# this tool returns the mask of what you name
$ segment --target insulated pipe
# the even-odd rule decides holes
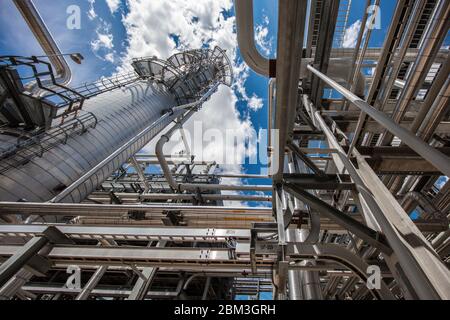
[[[354,54],[352,58],[352,62],[351,71],[348,80],[348,84],[350,87],[350,91],[355,92],[357,83],[357,77],[361,77],[361,69],[364,59],[370,38],[372,30],[372,28],[368,27],[367,34],[365,31],[368,17],[371,0],[367,0],[364,15],[362,19],[361,24],[360,30],[358,36]],[[364,34],[365,32],[366,36],[363,47],[360,51],[360,48]],[[343,110],[348,110],[348,102],[344,102]],[[357,94],[360,96],[364,96],[365,83],[363,83],[362,94]],[[379,4],[379,0],[373,5],[377,6]],[[374,14],[373,19],[375,18],[376,14]],[[373,23],[373,20],[368,22]]]
[[[56,83],[60,85],[65,85],[69,84],[72,78],[72,74],[70,68],[48,29],[36,8],[32,0],[13,0],[17,8],[18,9],[45,53],[54,67],[56,72]],[[44,85],[50,85],[51,80],[48,80],[49,84],[44,82]],[[36,84],[32,85],[35,89]]]
[[[393,120],[397,123],[401,121],[406,111],[422,85],[435,58],[445,38],[449,27],[450,15],[450,2],[447,0],[440,0],[431,19],[430,25],[424,37],[423,43],[421,44],[419,53],[414,63],[410,74],[406,80],[405,88],[402,91],[392,115]],[[389,143],[393,136],[386,132],[385,132],[380,140],[382,145]]]
[[[395,79],[393,85],[401,89],[403,89],[405,86],[405,81],[400,79]]]
[[[300,273],[301,283],[303,295],[304,300],[323,300],[323,296],[320,284],[320,279],[318,271],[305,270],[301,270]],[[306,260],[302,262],[302,266],[310,266],[312,267],[316,265],[315,261],[311,260]],[[307,230],[302,229],[300,232],[300,237],[302,241],[309,235]]]
[[[404,30],[402,39],[399,45],[399,51],[393,63],[392,69],[388,78],[382,96],[381,106],[378,109],[383,110],[389,99],[392,91],[392,86],[395,86],[401,89],[405,88],[405,81],[403,80],[397,79],[400,69],[404,61],[404,59],[409,48],[415,32],[417,28],[418,22],[421,16],[427,1],[423,0],[419,0],[415,2],[407,24]]]
[[[290,300],[322,300],[323,298],[322,291],[320,285],[320,280],[318,271],[310,270],[289,270],[288,273],[289,295]],[[309,236],[309,231],[305,229],[294,230],[289,230],[292,232],[287,232],[287,240],[293,243],[298,242],[305,243]],[[300,264],[301,266],[314,268],[316,265],[314,261],[310,260],[303,260]]]
[[[288,292],[289,300],[303,300],[303,295],[301,287],[301,270],[297,270],[291,269],[289,270],[288,271]],[[286,238],[288,242],[296,242],[297,240],[295,236],[296,229],[292,230],[288,229],[286,234]]]
[[[386,114],[376,109],[360,98],[324,74],[317,70],[313,66],[308,65],[308,70],[315,74],[337,91],[362,111],[367,114],[384,127],[390,132],[398,137],[420,155],[427,160],[443,173],[447,176],[450,176],[450,158],[432,147],[414,135],[409,131],[402,127]]]
[[[431,241],[433,248],[435,248],[436,249],[446,241],[449,239],[450,235],[450,228],[446,231],[442,232]]]
[[[438,258],[428,251],[425,251],[426,255],[418,256],[411,244],[405,239],[397,228],[387,217],[381,209],[374,196],[367,188],[364,182],[351,162],[346,156],[342,148],[324,121],[319,112],[311,108],[320,128],[323,130],[329,142],[336,148],[341,159],[355,183],[357,189],[375,217],[380,229],[385,235],[397,258],[405,276],[411,281],[410,283],[420,298],[429,299],[448,298],[450,291],[448,291],[449,285],[446,283],[441,283],[423,271],[424,258],[432,259],[428,263],[432,269],[434,278],[439,275],[444,278],[448,277],[449,272]],[[342,94],[347,97],[349,95],[348,91],[343,88]],[[360,153],[356,153],[356,156],[361,159]],[[318,76],[322,77],[324,75],[319,72]],[[323,81],[329,81],[327,77]],[[367,114],[371,115],[368,111]],[[392,121],[389,117],[388,120]]]
[[[125,214],[131,211],[142,211],[152,213],[159,213],[169,208],[172,210],[179,210],[188,213],[235,214],[271,214],[271,208],[237,207],[200,206],[184,205],[150,204],[146,205],[140,204],[126,204],[122,205],[102,204],[54,203],[11,202],[0,202],[0,215],[13,214],[29,214],[36,213],[52,215],[63,215],[72,216],[83,215],[87,216],[92,215],[116,216]]]
[[[430,117],[426,116],[433,110],[432,107],[436,100],[439,94],[443,87],[448,86],[448,82],[450,71],[450,54],[447,54],[447,58],[445,62],[441,65],[440,69],[427,93],[426,97],[420,109],[411,125],[410,129],[414,134],[419,130],[420,126],[424,126],[432,119],[434,115]],[[442,96],[438,99],[442,99]],[[425,124],[425,118],[427,119]]]
[[[243,59],[250,68],[260,75],[268,77],[270,74],[270,60],[262,56],[257,49],[255,43],[253,12],[253,0],[234,0],[236,22],[237,38],[239,49]]]
[[[273,105],[276,87],[276,79],[272,77],[269,81],[268,92],[268,147],[267,145],[268,158],[269,162],[271,159],[273,150],[272,144],[272,140],[273,118]],[[269,163],[269,169],[270,167],[270,162]]]

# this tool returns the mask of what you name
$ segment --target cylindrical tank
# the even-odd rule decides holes
[[[48,201],[129,140],[146,127],[153,123],[162,116],[162,111],[176,105],[174,98],[162,85],[158,85],[151,81],[139,81],[93,97],[85,101],[82,112],[90,112],[96,116],[98,122],[95,127],[82,134],[74,134],[68,137],[66,143],[60,143],[54,146],[40,156],[32,157],[29,162],[10,169],[0,175],[0,201],[17,201],[22,199],[28,201]],[[62,202],[80,202],[90,193],[94,190],[123,163],[146,144],[159,132],[170,123],[176,115],[173,115],[155,126],[151,133],[147,135],[128,148],[119,156],[105,166],[66,198]],[[0,141],[6,141],[6,137],[0,135]],[[3,144],[0,149],[5,149]]]

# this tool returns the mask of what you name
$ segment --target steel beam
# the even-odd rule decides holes
[[[349,173],[354,181],[365,209],[367,209],[366,220],[375,225],[377,229],[384,233],[399,262],[400,271],[393,270],[393,274],[397,275],[401,281],[405,277],[409,279],[408,290],[414,290],[417,297],[425,299],[445,299],[450,298],[450,283],[441,283],[438,279],[450,278],[450,273],[437,256],[427,241],[403,209],[356,149],[353,153],[357,160],[357,169],[349,160],[337,140],[320,115],[312,105],[308,105],[314,116],[315,122],[326,134],[329,145],[339,151],[339,166],[344,167]]]
[[[13,255],[0,265],[0,288],[6,283],[23,267],[24,267],[28,260],[37,254],[49,241],[46,237],[42,236],[37,236],[28,241],[25,245],[19,248],[19,250],[15,251]]]
[[[100,266],[94,273],[88,282],[74,300],[87,300],[92,291],[96,286],[106,272],[108,268],[108,266]]]

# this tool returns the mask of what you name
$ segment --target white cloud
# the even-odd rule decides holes
[[[87,13],[88,17],[91,20],[95,20],[93,19],[97,18],[97,15],[94,9],[94,6],[95,0],[88,0],[89,2],[89,9]]]
[[[272,37],[268,38],[269,32],[268,28],[269,22],[269,18],[265,15],[263,18],[263,24],[261,25],[257,25],[255,28],[255,41],[257,45],[257,46],[262,52],[264,54],[267,56],[271,54],[272,48],[272,43],[273,39]]]
[[[120,5],[120,0],[106,0],[106,2],[112,14],[117,11]]]
[[[258,97],[254,94],[249,100],[248,103],[248,107],[254,111],[257,111],[263,107],[263,101],[262,99]]]
[[[361,20],[357,20],[349,27],[345,30],[342,46],[345,48],[354,48],[356,45],[357,40],[359,32],[361,28]]]
[[[113,35],[111,32],[111,26],[105,22],[100,18],[101,22],[98,26],[95,33],[96,34],[96,38],[90,42],[92,52],[100,59],[111,62],[114,62],[114,52],[113,47],[114,49],[113,39],[114,41]]]

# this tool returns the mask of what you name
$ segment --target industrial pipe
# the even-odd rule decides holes
[[[431,86],[427,93],[424,101],[420,108],[420,109],[411,125],[410,129],[414,134],[418,131],[421,126],[426,126],[432,119],[436,119],[436,115],[434,113],[433,105],[437,99],[442,99],[446,97],[439,93],[444,87],[448,87],[449,83],[450,65],[450,54],[447,54],[447,58],[445,62],[441,64],[440,69],[435,77]],[[423,137],[420,133],[418,136]],[[430,139],[425,139],[423,140],[427,141]],[[430,113],[430,116],[427,115]]]
[[[265,191],[271,191],[272,187],[268,185],[251,185],[243,186],[235,185],[213,184],[182,183],[178,183],[173,176],[166,159],[163,150],[164,145],[169,141],[171,137],[177,129],[181,129],[183,125],[197,110],[192,109],[171,128],[163,135],[161,136],[156,145],[155,152],[164,175],[168,183],[172,189],[180,192],[187,191],[208,190],[242,190]],[[207,96],[203,96],[201,100],[206,100]],[[210,94],[212,93],[210,89]]]
[[[433,102],[422,124],[417,133],[417,135],[421,137],[426,141],[430,140],[436,128],[445,116],[449,111],[450,85],[450,77],[448,77],[446,81],[442,87],[437,98]],[[449,177],[448,173],[444,174]]]
[[[407,213],[414,208],[415,203],[419,204],[424,210],[426,212],[426,216],[424,218],[432,217],[437,218],[442,217],[446,218],[445,214],[440,211],[435,205],[420,192],[411,191],[406,194],[403,199],[401,204]]]
[[[350,87],[350,91],[355,92],[357,87],[357,77],[361,77],[361,70],[364,59],[368,46],[372,30],[372,28],[368,28],[367,33],[366,30],[367,19],[369,14],[369,8],[371,4],[371,0],[367,0],[363,17],[361,23],[360,29],[355,47],[355,51],[351,61],[351,71],[348,80],[348,84]],[[348,102],[344,101],[343,111],[348,110]],[[363,37],[366,32],[366,37],[362,49],[360,49]],[[365,83],[363,83],[362,93],[356,94],[360,96],[364,95]],[[374,6],[378,6],[380,0],[377,0],[374,4]],[[369,21],[370,25],[374,21]],[[375,19],[375,13],[372,18]]]
[[[403,271],[408,278],[415,280],[411,284],[419,297],[427,299],[447,298],[449,296],[448,285],[435,281],[437,279],[429,276],[432,271],[434,275],[439,274],[443,277],[448,277],[448,271],[439,259],[427,250],[425,250],[418,256],[415,249],[401,234],[394,223],[390,221],[376,201],[380,197],[375,197],[369,189],[373,187],[376,191],[376,185],[368,188],[350,160],[346,156],[342,148],[326,124],[318,111],[311,106],[312,112],[319,126],[327,137],[330,147],[336,148],[338,154],[352,178],[358,191],[375,218],[379,228],[384,234],[396,256]],[[335,83],[338,87],[337,90],[339,91],[353,103],[368,114],[372,116],[372,107],[360,99],[356,97],[344,88]],[[355,148],[355,153],[361,170],[361,165],[363,160]],[[419,230],[411,223],[412,231],[421,236]],[[430,268],[431,272],[424,272],[424,263]],[[313,68],[313,72],[317,72],[319,77],[323,77],[323,74]],[[323,80],[328,82],[332,80],[325,76]],[[422,236],[425,246],[427,242]],[[387,120],[392,121],[390,117],[386,117]],[[364,164],[368,167],[368,163]],[[411,133],[405,130],[409,134]]]
[[[107,157],[101,161],[73,183],[52,199],[48,202],[60,202],[81,185],[87,181],[99,170],[100,170],[111,161],[118,156],[132,145],[140,140],[154,128],[172,115],[167,111],[164,115],[159,118],[154,122],[145,128],[143,130],[117,149]]]
[[[72,78],[72,74],[69,66],[63,55],[46,25],[45,24],[36,8],[32,0],[13,0],[17,8],[18,9],[45,53],[54,67],[56,72],[56,75],[55,79],[57,84],[61,85],[65,85],[69,84]],[[47,80],[42,84],[46,86],[52,85],[51,80]],[[35,83],[32,89],[38,85]]]
[[[396,55],[396,59],[393,61],[393,65],[382,95],[382,99],[381,103],[380,110],[384,110],[385,106],[389,100],[393,86],[403,89],[405,88],[405,81],[397,78],[401,67],[414,35],[420,18],[421,17],[426,4],[426,0],[418,0],[420,1],[415,1],[406,26],[404,30],[400,45],[399,46],[399,51]]]

